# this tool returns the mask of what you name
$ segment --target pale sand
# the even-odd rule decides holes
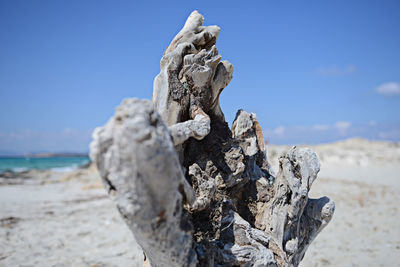
[[[399,209],[400,201],[400,144],[380,142],[372,142],[360,139],[352,139],[331,144],[310,146],[318,155],[321,161],[321,170],[318,178],[314,183],[310,193],[311,197],[316,198],[326,195],[335,201],[336,209],[333,218],[326,228],[319,234],[309,248],[300,266],[400,266],[400,213]],[[268,155],[276,170],[278,165],[277,155],[290,148],[286,146],[268,146]]]
[[[93,168],[79,170],[69,173],[40,172],[32,171],[25,175],[28,179],[16,178],[8,179],[0,178],[0,266],[142,266],[143,255],[118,213],[114,204],[108,199]],[[355,139],[332,144],[311,146],[321,158],[321,171],[319,177],[314,183],[311,192],[312,197],[328,196],[336,201],[336,211],[332,220],[311,245],[305,256],[301,266],[400,266],[400,215],[399,211],[400,195],[400,145]],[[268,157],[276,170],[278,164],[277,155],[290,148],[286,146],[268,146]]]
[[[0,186],[0,266],[140,266],[143,262],[143,255],[130,232],[120,217],[113,202],[110,201],[104,190],[96,173],[92,170],[80,170],[69,174],[50,173],[48,172],[42,173],[22,184]],[[40,176],[49,174],[51,178],[46,179],[45,183]]]

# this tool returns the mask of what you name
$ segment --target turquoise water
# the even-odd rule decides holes
[[[65,171],[71,170],[86,164],[90,162],[90,159],[87,157],[81,156],[83,157],[56,157],[36,158],[14,157],[0,157],[0,173],[7,171],[19,172],[33,169],[44,170]]]

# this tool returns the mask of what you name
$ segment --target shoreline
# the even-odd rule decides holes
[[[24,175],[32,171],[46,171],[63,172],[72,171],[76,169],[88,167],[91,163],[90,158],[86,156],[78,157],[63,157],[36,157],[32,158],[20,157],[8,157],[0,158],[0,177],[9,177],[9,178],[20,175]]]
[[[66,172],[42,171],[33,170],[18,174],[12,178],[0,178],[0,266],[143,266],[143,254],[118,212],[114,203],[105,191],[94,165],[89,166]],[[300,266],[362,266],[369,265],[394,266],[399,264],[397,258],[386,256],[400,254],[400,210],[398,206],[400,196],[397,192],[400,188],[400,147],[389,145],[384,142],[375,142],[351,140],[340,143],[308,146],[317,152],[321,162],[321,170],[310,192],[310,197],[315,198],[326,195],[336,202],[336,210],[331,222],[317,237],[308,249]],[[279,155],[291,147],[285,146],[267,145],[268,160],[277,172]]]

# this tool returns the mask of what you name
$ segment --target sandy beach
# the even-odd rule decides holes
[[[317,237],[307,251],[300,266],[400,266],[397,255],[400,255],[400,214],[398,204],[400,200],[400,144],[367,141],[363,139],[352,139],[326,145],[306,146],[313,149],[318,155],[321,161],[321,171],[310,192],[310,196],[316,198],[326,195],[335,201],[336,207],[335,213],[330,223]],[[288,146],[269,146],[268,154],[271,162],[277,164],[277,155],[288,149]]]
[[[142,266],[143,254],[119,215],[114,204],[107,196],[93,166],[68,172],[34,171],[24,172],[15,176],[3,174],[0,180],[0,266]],[[311,190],[311,197],[330,196],[336,203],[336,210],[333,219],[312,244],[306,253],[300,266],[400,266],[397,255],[400,255],[400,216],[398,204],[400,200],[400,144],[385,142],[374,142],[361,139],[352,139],[330,144],[307,146],[316,151],[321,161],[321,171]],[[268,145],[268,158],[274,169],[277,170],[279,156],[291,147]]]

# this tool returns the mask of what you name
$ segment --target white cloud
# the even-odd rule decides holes
[[[30,129],[22,129],[11,132],[3,133],[0,139],[0,150],[5,151],[11,151],[20,154],[27,152],[40,152],[44,151],[49,152],[58,152],[62,151],[79,152],[83,152],[87,151],[89,143],[91,140],[91,129],[83,129],[65,128],[65,129],[53,131],[42,131]]]
[[[84,136],[87,137],[91,137],[91,135],[93,131],[92,129],[88,130],[86,129],[84,130],[80,129],[76,129],[68,127],[66,128],[64,128],[61,133],[64,137],[80,137]]]
[[[346,134],[347,130],[351,127],[351,123],[347,121],[339,121],[335,123],[334,126],[339,132],[339,133],[343,135]]]
[[[393,96],[400,95],[400,83],[393,82],[389,82],[381,85],[376,88],[375,87],[375,92],[381,95],[386,96]]]
[[[319,68],[317,69],[317,73],[324,76],[330,76],[334,77],[338,76],[342,76],[346,75],[351,74],[357,71],[357,67],[355,65],[351,64],[348,65],[344,67],[338,67],[337,65],[333,65],[326,67]]]
[[[26,139],[28,138],[33,140],[38,136],[41,134],[38,131],[30,129],[22,129],[22,130],[11,132],[8,133],[7,137],[11,139]]]
[[[343,120],[331,124],[325,123],[321,123],[313,125],[284,125],[274,128],[267,128],[263,129],[264,138],[270,143],[275,144],[307,144],[324,143],[356,137],[360,137],[372,140],[383,140],[399,142],[400,140],[400,123],[388,124],[373,120],[360,123],[351,123],[353,122]]]
[[[273,130],[274,134],[275,134],[280,137],[282,137],[284,135],[285,129],[283,126],[280,126],[278,127]]]
[[[379,137],[386,140],[399,140],[400,138],[400,129],[391,129],[383,132],[379,132]]]
[[[329,125],[323,124],[317,124],[313,126],[313,130],[314,129],[318,131],[324,131],[329,129],[330,127]]]

